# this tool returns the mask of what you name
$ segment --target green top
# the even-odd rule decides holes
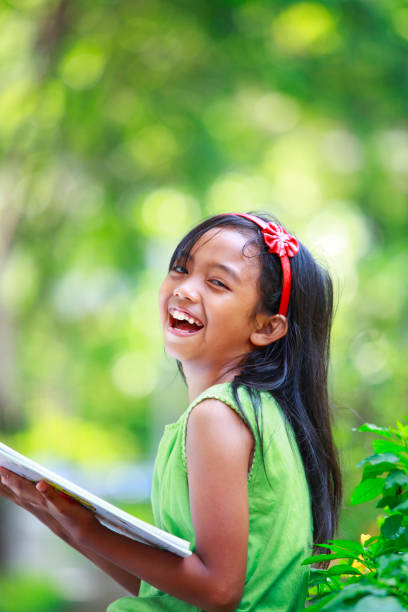
[[[312,520],[310,496],[302,462],[292,429],[286,422],[279,406],[269,393],[261,391],[265,463],[269,480],[265,476],[258,439],[255,444],[254,458],[248,478],[249,518],[249,536],[247,570],[244,593],[237,611],[278,612],[293,612],[303,609],[307,587],[308,569],[301,565],[301,561],[311,554],[312,538]],[[209,388],[193,401],[177,422],[166,426],[158,451],[155,463],[152,492],[152,504],[155,521],[157,526],[191,542],[191,550],[195,552],[195,534],[190,512],[186,455],[186,429],[188,417],[192,409],[201,401],[208,398],[218,399],[240,414],[233,396],[231,383],[225,383]],[[162,592],[142,581],[139,597],[124,597],[111,604],[106,612],[191,611],[200,609]],[[239,397],[244,411],[252,427],[256,424],[249,392],[243,387],[239,388]]]

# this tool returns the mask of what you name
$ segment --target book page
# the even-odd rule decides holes
[[[93,511],[100,523],[112,530],[125,536],[143,543],[170,551],[181,557],[185,557],[191,554],[189,542],[162,530],[128,513],[85,490],[64,478],[56,474],[0,442],[0,466],[5,468],[33,482],[44,480],[55,488],[62,491]]]

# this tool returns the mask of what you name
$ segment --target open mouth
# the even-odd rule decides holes
[[[175,317],[170,311],[169,314],[169,328],[177,333],[184,335],[192,334],[196,333],[202,329],[204,325],[192,319],[192,317],[184,318],[178,318],[180,315],[176,312],[174,312]]]

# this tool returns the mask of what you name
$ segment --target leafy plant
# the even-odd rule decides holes
[[[309,583],[308,612],[326,611],[339,612],[350,610],[357,612],[397,612],[408,608],[408,426],[397,421],[397,429],[379,427],[372,424],[364,424],[356,431],[376,433],[378,437],[372,442],[374,453],[360,462],[357,466],[363,468],[362,479],[353,492],[351,504],[356,505],[380,497],[376,507],[381,508],[383,513],[378,517],[379,535],[373,536],[362,534],[360,542],[339,539],[320,544],[321,548],[330,549],[331,553],[314,555],[304,560],[303,565],[331,562],[328,569],[312,568]]]
[[[24,575],[20,573],[11,573],[0,577],[0,612],[62,612],[69,609],[69,605],[65,600],[59,591],[48,577],[38,574]]]

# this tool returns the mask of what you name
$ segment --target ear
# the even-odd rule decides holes
[[[259,314],[256,318],[256,329],[250,334],[250,340],[254,345],[259,347],[267,345],[285,336],[288,329],[288,323],[286,317],[279,314],[271,316],[264,314]]]

